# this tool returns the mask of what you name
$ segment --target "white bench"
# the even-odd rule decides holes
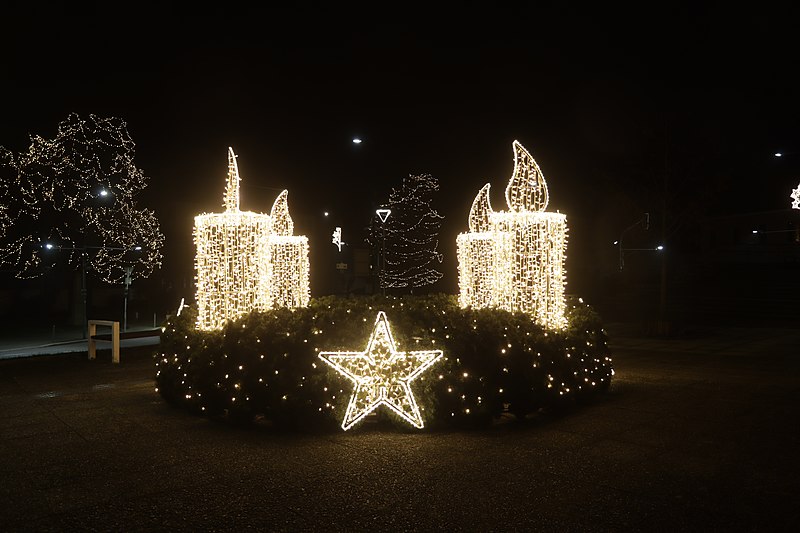
[[[98,325],[103,326],[110,326],[112,329],[111,339],[112,345],[112,363],[120,363],[120,330],[118,321],[90,320],[88,322],[88,359],[92,360],[96,358],[96,341],[105,339],[96,339],[96,330]]]

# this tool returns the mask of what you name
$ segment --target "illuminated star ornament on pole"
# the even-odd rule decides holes
[[[409,384],[441,357],[444,353],[440,350],[401,352],[397,350],[385,313],[379,311],[367,346],[364,352],[321,352],[318,356],[340,373],[354,382],[356,386],[350,400],[342,425],[343,430],[348,430],[381,405],[385,405],[414,427],[423,428],[423,420]]]
[[[794,209],[800,209],[800,183],[797,188],[793,190],[792,194],[790,195],[793,200],[792,207]]]

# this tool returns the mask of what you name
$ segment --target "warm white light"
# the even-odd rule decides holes
[[[798,184],[798,188],[794,189],[790,196],[793,200],[792,207],[794,209],[800,209],[800,184]]]
[[[522,145],[515,140],[513,144],[515,159],[514,172],[505,191],[505,196],[510,210],[506,212],[493,212],[489,199],[490,184],[484,185],[473,202],[469,216],[469,232],[457,236],[457,248],[459,268],[460,306],[465,307],[494,307],[530,314],[534,321],[546,327],[561,328],[566,327],[565,310],[565,253],[567,242],[566,216],[558,213],[545,212],[549,199],[546,181],[536,162]]]
[[[51,139],[31,134],[29,149],[16,154],[0,146],[0,270],[11,273],[20,278],[33,278],[42,275],[53,258],[44,258],[37,252],[45,241],[55,242],[48,250],[60,251],[61,261],[96,275],[106,283],[119,284],[126,278],[137,279],[149,277],[160,265],[164,238],[154,212],[139,207],[137,198],[147,186],[148,178],[135,164],[135,145],[123,120],[114,117],[104,118],[92,114],[85,119],[72,112],[67,119],[58,124],[57,135]],[[143,245],[142,253],[131,256],[130,252],[136,244]]]
[[[342,249],[342,245],[346,244],[342,240],[342,232],[341,227],[336,227],[332,235],[332,243],[337,246],[339,253]]]
[[[201,329],[218,329],[228,320],[234,319],[253,310],[264,310],[276,307],[297,307],[307,305],[309,297],[308,242],[306,236],[293,236],[293,222],[289,214],[287,199],[288,191],[282,191],[276,199],[269,214],[239,211],[239,172],[234,151],[228,148],[228,174],[224,200],[225,212],[199,215],[195,217],[194,237],[196,248],[195,267],[196,271],[198,318],[197,327]]]
[[[664,246],[662,245],[658,245],[656,249],[660,251],[662,251],[664,248]]]
[[[357,138],[353,138],[352,142],[355,144],[361,144],[362,142],[362,140],[360,138],[356,137]]]
[[[782,153],[781,152],[777,152],[773,155],[776,157],[782,157]]]
[[[384,311],[379,311],[367,347],[363,352],[320,352],[319,357],[355,384],[355,389],[351,396],[342,424],[343,430],[348,430],[381,405],[385,405],[413,426],[419,428],[424,427],[422,417],[409,384],[443,355],[441,350],[398,352]]]
[[[378,209],[377,208],[376,213],[383,224],[384,223],[385,223],[391,213],[391,209]]]

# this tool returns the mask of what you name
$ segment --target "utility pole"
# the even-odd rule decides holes
[[[124,303],[123,326],[123,331],[127,331],[127,305],[128,301],[129,287],[131,283],[131,278],[133,267],[131,266],[125,266],[124,291]]]
[[[660,292],[659,305],[658,332],[663,335],[669,334],[669,327],[667,321],[667,275],[666,254],[662,254],[661,261]],[[668,136],[669,126],[668,115],[665,119],[664,162],[664,171],[662,199],[661,245],[666,246],[667,216],[667,209],[668,203],[667,199],[668,185]]]

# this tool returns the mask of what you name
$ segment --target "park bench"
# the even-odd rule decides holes
[[[119,363],[120,359],[120,340],[156,336],[160,336],[161,332],[161,328],[149,330],[126,332],[120,332],[119,321],[93,320],[88,320],[88,358],[91,360],[96,358],[96,341],[108,341],[112,342],[112,363]],[[107,326],[112,328],[111,333],[101,334],[97,334],[97,326]]]

